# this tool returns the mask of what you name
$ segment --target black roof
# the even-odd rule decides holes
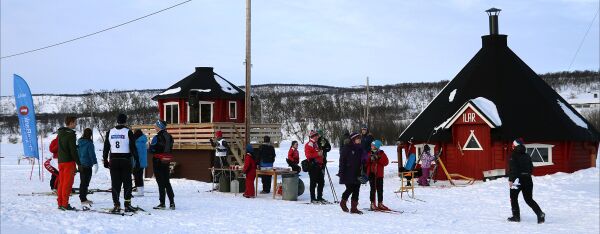
[[[154,100],[170,98],[188,98],[192,95],[197,95],[199,99],[206,98],[235,99],[245,99],[245,92],[241,89],[214,72],[212,67],[196,67],[194,72],[165,90],[166,94],[164,92],[152,98]],[[174,92],[167,92],[171,90]]]
[[[400,136],[399,140],[407,141],[412,138],[417,141],[451,141],[451,129],[434,129],[456,113],[466,102],[479,97],[483,97],[493,102],[496,106],[502,125],[491,130],[491,137],[495,140],[512,140],[518,137],[522,137],[527,141],[596,141],[600,140],[600,135],[588,121],[584,118],[554,90],[547,84],[507,46],[507,35],[487,35],[482,37],[482,47],[478,52],[456,76],[453,80],[449,82],[422,112],[417,117]],[[450,94],[456,89],[454,99],[450,101]],[[579,125],[588,125],[585,129]],[[574,121],[580,122],[578,126]]]

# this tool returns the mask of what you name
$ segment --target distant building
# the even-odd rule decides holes
[[[568,98],[567,101],[570,104],[580,113],[582,114],[595,110],[600,110],[600,97],[599,92],[590,92],[588,93],[580,94],[573,98]]]

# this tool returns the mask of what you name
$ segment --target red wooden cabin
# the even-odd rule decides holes
[[[524,139],[526,148],[534,163],[533,174],[538,176],[559,172],[570,172],[595,166],[597,149],[600,136],[596,129],[547,84],[507,46],[507,36],[497,34],[497,25],[491,23],[490,34],[482,37],[482,48],[457,75],[432,101],[417,117],[400,136],[398,140],[406,142],[412,140],[417,145],[417,156],[425,142],[434,148],[434,153],[443,150],[441,157],[449,173],[456,173],[480,180],[484,178],[484,171],[499,169],[508,173],[508,158],[511,152],[511,145],[513,140],[520,137]],[[447,179],[439,166],[436,175],[437,179]],[[497,15],[490,14],[490,22],[497,21]]]

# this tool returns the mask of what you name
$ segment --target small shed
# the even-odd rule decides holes
[[[490,9],[490,35],[482,36],[482,47],[460,72],[440,92],[400,135],[399,141],[414,141],[417,155],[424,144],[430,144],[436,152],[443,149],[441,158],[449,172],[481,180],[484,172],[499,169],[508,172],[508,158],[511,152],[511,142],[518,137],[524,138],[527,152],[531,157],[534,164],[533,175],[544,175],[559,172],[570,172],[595,166],[597,148],[600,136],[596,129],[551,87],[547,84],[507,46],[507,36],[498,34],[498,9]],[[445,179],[445,175],[438,166],[437,179]]]

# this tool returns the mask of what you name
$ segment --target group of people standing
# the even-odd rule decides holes
[[[53,154],[53,158],[58,160],[58,170],[51,165],[52,157],[44,163],[45,168],[53,174],[50,183],[51,189],[56,190],[58,206],[59,210],[76,210],[69,204],[69,197],[73,190],[74,177],[78,171],[80,176],[79,196],[82,206],[89,208],[94,203],[87,198],[92,172],[97,173],[98,169],[98,164],[94,146],[92,129],[88,128],[84,129],[82,136],[77,141],[75,130],[78,118],[70,116],[65,118],[65,127],[58,128],[58,136],[50,143],[50,150]],[[113,128],[106,132],[103,150],[103,166],[110,170],[112,199],[115,207],[110,211],[117,213],[122,211],[119,196],[123,187],[124,212],[135,212],[139,208],[131,206],[132,193],[132,175],[134,179],[137,192],[136,196],[144,196],[144,182],[143,178],[144,170],[148,166],[147,159],[148,143],[147,138],[140,129],[133,131],[126,126],[127,118],[126,114],[119,114],[117,118],[117,125]],[[167,123],[159,119],[154,126],[157,133],[152,140],[149,148],[153,155],[153,171],[158,184],[160,204],[154,209],[165,209],[165,194],[169,196],[170,209],[175,209],[174,194],[169,179],[169,163],[172,158],[171,152],[174,140],[166,130]]]

